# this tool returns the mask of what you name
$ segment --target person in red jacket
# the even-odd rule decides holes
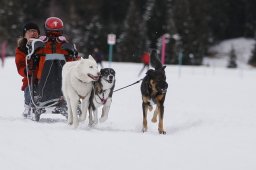
[[[45,36],[41,36],[40,38],[45,44],[44,48],[42,48],[35,53],[38,54],[40,58],[37,74],[37,79],[41,79],[43,67],[45,62],[45,57],[50,54],[62,54],[65,56],[65,60],[68,61],[73,61],[77,59],[70,55],[69,51],[65,49],[61,48],[64,43],[68,43],[67,39],[63,36],[64,30],[64,26],[63,22],[60,18],[54,17],[50,17],[46,19],[44,26],[45,32]]]
[[[139,76],[140,76],[144,69],[147,68],[147,70],[149,70],[150,58],[150,54],[147,50],[146,53],[145,51],[141,57],[141,61],[143,62],[143,67],[140,71],[138,75]]]
[[[64,26],[63,22],[60,18],[54,17],[50,17],[46,19],[44,24],[45,36],[41,36],[40,38],[44,43],[43,47],[35,51],[34,56],[39,59],[37,64],[38,68],[36,72],[36,79],[38,80],[37,91],[37,95],[41,97],[39,102],[45,103],[58,100],[57,104],[52,107],[55,107],[52,113],[60,113],[67,114],[63,112],[65,112],[66,104],[64,100],[60,100],[58,99],[63,99],[63,95],[61,89],[61,81],[62,77],[61,74],[63,65],[67,62],[76,60],[78,59],[77,52],[76,48],[74,44],[68,42],[64,35]]]
[[[30,23],[24,26],[23,35],[24,38],[19,41],[18,46],[16,50],[16,61],[17,69],[19,73],[23,78],[23,84],[22,89],[25,93],[25,110],[23,114],[26,118],[30,113],[30,107],[32,103],[28,83],[28,77],[32,76],[36,83],[33,83],[36,85],[37,93],[43,83],[39,83],[45,80],[45,75],[48,79],[47,74],[51,72],[49,71],[56,70],[60,71],[63,65],[63,62],[76,60],[77,52],[73,44],[71,50],[69,48],[65,49],[63,45],[70,44],[63,35],[64,31],[64,26],[63,22],[60,18],[54,17],[50,17],[46,19],[44,24],[45,36],[39,37],[40,30],[36,24]],[[42,41],[44,45],[38,49],[34,50],[30,60],[27,60],[28,66],[26,68],[26,56],[28,53],[29,39],[38,38]],[[61,59],[61,62],[55,62],[50,65],[50,69],[45,67],[45,63],[51,58],[56,59]],[[51,87],[44,92],[51,97],[51,93],[55,91],[59,93],[61,90],[61,88],[55,89],[55,87],[51,88]],[[52,79],[49,80],[50,82],[54,81],[54,83],[49,83],[60,85],[60,77],[56,77],[56,81]],[[41,79],[44,78],[44,80]]]
[[[40,29],[39,29],[38,25],[32,22],[31,22],[24,24],[23,30],[22,37],[18,39],[17,46],[15,53],[15,61],[18,73],[19,73],[19,75],[23,77],[22,80],[23,83],[22,84],[21,90],[24,91],[24,100],[25,98],[24,105],[25,109],[22,115],[26,117],[29,113],[30,109],[29,104],[30,106],[31,99],[29,90],[28,85],[28,79],[27,75],[30,76],[31,72],[30,73],[28,69],[27,71],[26,62],[26,55],[28,54],[28,50],[27,46],[26,46],[29,41],[31,41],[31,38],[38,38],[40,33]]]

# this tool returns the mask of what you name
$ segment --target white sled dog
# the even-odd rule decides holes
[[[104,106],[102,108],[102,112],[101,117],[99,120],[101,122],[107,121],[108,115],[112,101],[112,96],[115,85],[115,73],[114,69],[110,68],[105,68],[100,70],[100,78],[98,81],[94,82],[94,88],[90,97],[89,112],[89,125],[92,126],[96,125],[98,123],[98,109],[100,106]],[[92,112],[93,114],[93,119],[92,116]]]
[[[79,123],[78,117],[78,113],[77,111],[80,99],[82,99],[81,108],[82,113],[80,117],[81,121],[85,120],[87,111],[89,104],[89,100],[90,96],[93,86],[93,81],[97,81],[99,78],[100,73],[99,73],[96,62],[90,54],[87,60],[82,58],[80,60],[71,62],[67,62],[63,67],[62,74],[62,89],[63,95],[67,103],[68,111],[68,124],[72,125],[73,123],[74,128],[78,127]]]

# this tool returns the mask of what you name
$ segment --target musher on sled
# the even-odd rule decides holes
[[[23,38],[21,38],[16,49],[16,54],[15,59],[18,72],[23,78],[22,90],[24,91],[25,103],[25,109],[23,113],[23,117],[28,117],[38,122],[42,113],[49,113],[61,114],[67,117],[67,107],[61,91],[61,78],[62,68],[65,63],[69,61],[73,61],[77,59],[77,52],[75,46],[67,41],[63,35],[64,27],[62,20],[56,17],[51,17],[46,20],[44,25],[45,35],[39,38],[40,31],[37,25],[33,23],[26,24],[23,29]]]

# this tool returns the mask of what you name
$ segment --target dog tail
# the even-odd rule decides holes
[[[157,51],[158,50],[153,49],[151,52],[150,59],[152,67],[156,68],[154,69],[157,70],[163,67],[163,66],[158,56]]]

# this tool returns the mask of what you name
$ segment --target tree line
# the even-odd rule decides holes
[[[188,0],[124,0],[120,1],[112,0],[51,0],[47,1],[41,0],[34,1],[18,0],[0,0],[0,43],[6,39],[8,42],[9,52],[13,54],[18,36],[22,35],[22,27],[26,22],[31,21],[38,23],[43,35],[43,25],[46,18],[52,16],[60,17],[63,20],[65,28],[65,33],[69,39],[77,45],[78,50],[86,55],[92,52],[93,48],[97,47],[103,51],[106,57],[108,52],[107,36],[110,32],[116,34],[117,40],[114,50],[113,61],[132,62],[140,62],[139,56],[146,50],[153,48],[161,49],[161,39],[163,35],[168,35],[166,39],[166,63],[171,64],[176,64],[180,63],[190,65],[200,65],[204,56],[207,56],[208,47],[225,39],[240,37],[254,38],[256,34],[256,12],[254,9],[256,6],[255,0]],[[252,57],[249,61],[256,62]]]

